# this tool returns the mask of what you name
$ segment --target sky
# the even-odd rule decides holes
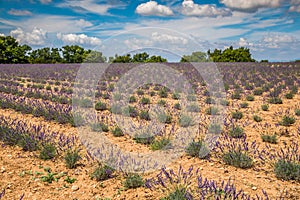
[[[144,0],[131,1],[127,0],[39,0],[0,0],[0,35],[10,35],[16,38],[19,43],[29,45],[34,48],[51,47],[60,47],[66,45],[79,45],[85,48],[102,51],[105,57],[145,51],[152,55],[160,55],[167,57],[169,61],[179,61],[181,56],[190,54],[195,51],[206,51],[210,49],[223,49],[233,46],[234,48],[243,47],[248,47],[256,60],[266,59],[270,61],[292,61],[300,58],[300,0],[177,0],[173,1],[161,0],[152,1]]]

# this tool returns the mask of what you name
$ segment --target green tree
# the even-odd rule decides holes
[[[90,49],[86,51],[85,54],[85,62],[92,63],[102,63],[106,62],[106,58],[107,57],[103,56],[102,52],[97,51],[93,50],[90,50]]]
[[[146,62],[149,58],[149,54],[148,54],[145,52],[141,53],[138,53],[134,55],[133,56],[131,63],[132,62],[140,62],[138,63]]]
[[[10,36],[0,36],[0,63],[28,63],[28,53],[31,49],[32,48],[27,45],[19,45],[19,44],[16,40],[16,39]]]
[[[231,46],[230,47],[222,51],[223,50],[216,49],[211,53],[209,49],[208,54],[210,60],[216,62],[255,62],[255,61],[251,56],[250,49],[242,47],[235,49]]]
[[[181,62],[206,62],[208,61],[207,56],[208,55],[204,52],[197,51],[199,52],[192,52],[192,54],[190,55],[183,55],[180,61]]]
[[[62,47],[63,61],[67,63],[80,63],[84,62],[84,60],[87,55],[85,49],[77,45],[70,45],[72,46],[67,45]]]

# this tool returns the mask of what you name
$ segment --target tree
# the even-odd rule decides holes
[[[154,55],[150,57],[146,52],[142,52],[144,53],[138,53],[134,55],[133,56],[132,58],[130,54],[122,55],[124,56],[115,55],[115,58],[111,57],[109,58],[109,62],[118,63],[141,63],[158,62],[167,62],[167,59],[163,58],[160,56],[156,56]]]
[[[190,55],[183,55],[180,61],[181,62],[206,62],[208,61],[207,56],[208,55],[204,52],[197,51],[199,52],[192,52],[192,54]]]
[[[87,55],[85,49],[77,45],[70,45],[72,46],[67,45],[62,47],[63,61],[67,63],[80,63],[84,62],[84,60]]]
[[[86,54],[85,57],[85,61],[83,62],[94,63],[102,63],[106,62],[106,58],[107,57],[103,56],[102,52],[97,51],[93,50],[89,50],[91,49],[88,50],[84,53]]]
[[[116,54],[114,59],[111,61],[114,63],[128,63],[132,62],[132,59],[130,54],[127,54],[123,56],[119,56]]]
[[[149,54],[148,54],[145,52],[141,53],[138,53],[134,55],[133,56],[131,63],[132,62],[137,62],[141,63],[142,62],[146,62],[149,58]]]
[[[28,63],[28,53],[31,49],[31,47],[25,44],[26,45],[19,45],[19,44],[16,40],[16,39],[10,36],[0,36],[0,63]]]
[[[237,49],[233,49],[233,48],[231,45],[230,47],[224,50],[224,51],[216,49],[215,49],[213,53],[210,52],[210,49],[207,54],[208,54],[210,60],[216,62],[255,62],[255,61],[251,56],[250,50],[247,48],[241,47]]]

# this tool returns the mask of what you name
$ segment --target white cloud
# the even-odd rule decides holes
[[[279,48],[281,44],[288,43],[292,43],[296,41],[296,40],[297,39],[292,36],[285,34],[280,34],[282,35],[276,34],[272,34],[274,35],[269,35],[264,37],[262,40],[262,41],[266,47],[273,48]]]
[[[167,34],[157,33],[159,32],[154,32],[153,34],[152,32],[152,37],[151,37],[153,41],[165,43],[166,42],[173,44],[187,44],[188,42],[189,41],[185,38],[177,36]]]
[[[56,5],[59,7],[70,8],[77,12],[85,12],[94,13],[100,15],[109,15],[108,12],[109,9],[117,6],[118,5],[102,4],[97,3],[97,1],[93,0],[67,0],[64,2]]]
[[[260,8],[275,8],[280,7],[281,3],[282,0],[220,0],[220,3],[222,3],[229,8],[236,10],[248,12],[254,12],[258,10]]]
[[[8,14],[16,16],[28,16],[33,14],[29,11],[27,10],[22,10],[10,9],[8,12]]]
[[[43,4],[48,4],[52,2],[52,0],[41,0],[39,1]]]
[[[292,0],[291,3],[291,7],[290,5],[289,11],[294,12],[299,12],[300,14],[300,1],[298,0]]]
[[[200,16],[207,17],[228,16],[230,16],[232,15],[231,11],[227,8],[218,8],[214,5],[211,5],[207,4],[203,5],[195,4],[193,0],[184,0],[182,4],[182,14],[189,16],[197,16],[202,17]]]
[[[92,23],[83,19],[79,19],[81,20],[76,20],[75,23],[75,25],[79,27],[84,27],[82,28],[87,27],[94,25]]]
[[[0,36],[5,36],[5,34],[1,33],[0,32]]]
[[[23,29],[19,28],[16,29],[11,31],[10,34],[12,36],[19,42],[24,44],[33,45],[42,45],[45,43],[46,37],[46,31],[42,30],[44,29],[36,28],[36,27],[31,31],[33,32],[25,32]]]
[[[136,9],[136,13],[140,14],[141,15],[151,16],[149,15],[157,16],[169,16],[173,15],[173,11],[168,7],[163,5],[158,4],[156,1],[148,1],[150,2],[140,4]]]
[[[90,46],[94,46],[99,45],[101,44],[101,40],[99,38],[93,37],[88,37],[87,35],[83,34],[66,34],[58,33],[57,36],[57,38],[63,41],[64,43],[69,44],[77,44]]]

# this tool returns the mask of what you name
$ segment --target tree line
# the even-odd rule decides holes
[[[113,57],[106,58],[101,52],[88,49],[87,50],[80,46],[76,45],[66,45],[59,48],[52,48],[46,47],[38,49],[33,49],[26,44],[22,45],[19,44],[16,39],[10,36],[0,36],[0,63],[33,63],[31,64],[40,63],[74,63],[93,62],[102,63],[106,62],[115,63],[158,62],[167,62],[167,59],[156,55],[151,56],[146,52],[134,54],[119,55],[117,54]],[[211,61],[216,62],[255,62],[250,53],[250,49],[242,47],[235,49],[232,46],[224,50],[216,49],[213,51],[209,50],[207,52],[194,52],[190,55],[182,55],[180,62],[207,62]]]

